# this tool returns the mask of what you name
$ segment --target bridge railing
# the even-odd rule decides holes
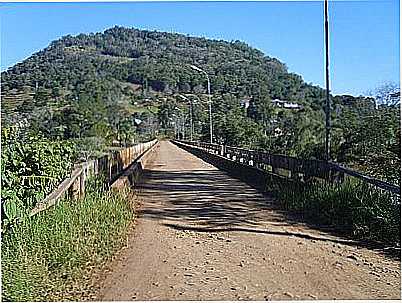
[[[214,154],[239,163],[261,169],[272,173],[278,175],[301,181],[307,181],[313,178],[316,178],[331,182],[343,182],[346,177],[356,178],[362,181],[373,185],[384,190],[400,196],[401,190],[399,186],[365,175],[361,173],[342,166],[336,163],[317,160],[302,159],[281,155],[277,155],[259,151],[249,150],[241,148],[193,141],[176,141],[176,142],[201,149],[209,153]]]
[[[62,181],[56,189],[52,192],[42,201],[36,205],[30,214],[32,216],[48,208],[53,205],[59,200],[65,198],[69,198],[76,199],[83,196],[85,193],[86,180],[90,177],[98,175],[103,175],[106,179],[105,181],[110,185],[114,180],[120,176],[122,172],[156,144],[157,140],[156,139],[151,141],[135,145],[106,155],[99,158],[75,165],[70,175]]]

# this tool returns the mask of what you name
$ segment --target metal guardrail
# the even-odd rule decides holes
[[[131,147],[117,151],[94,160],[78,164],[74,168],[69,177],[63,180],[56,189],[34,207],[30,213],[30,217],[48,208],[53,205],[59,200],[63,198],[69,198],[76,199],[83,196],[85,193],[85,184],[88,177],[102,174],[106,177],[106,181],[110,184],[128,167],[132,164],[146,152],[156,144],[158,140],[156,139],[145,143],[141,143]]]
[[[327,180],[333,182],[342,182],[346,175],[356,178],[382,189],[398,195],[402,194],[399,186],[377,179],[367,176],[363,174],[344,167],[336,163],[317,160],[312,160],[302,159],[281,155],[275,155],[264,152],[244,149],[240,148],[202,142],[190,141],[183,141],[175,140],[175,142],[197,148],[212,154],[246,165],[258,168],[270,172],[291,178],[306,181],[312,178],[317,178]]]

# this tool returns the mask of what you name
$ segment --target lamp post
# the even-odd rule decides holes
[[[193,116],[192,101],[186,97],[180,94],[178,95],[185,100],[187,100],[189,103],[190,122],[190,141],[193,141]]]
[[[174,129],[174,138],[177,139],[178,139],[178,119],[176,114],[172,114],[173,117],[175,118],[171,119],[173,118],[168,118],[173,120]]]
[[[208,75],[205,71],[198,67],[194,65],[190,65],[191,68],[204,74],[206,74],[205,75],[207,79],[208,99],[209,109],[210,127],[210,142],[212,145],[213,141],[213,131],[212,114],[212,110],[210,88],[210,80]]]
[[[194,107],[195,105],[204,104],[208,104],[208,100],[207,102],[202,101],[200,97],[198,95],[194,94],[185,94],[183,97],[188,99],[188,97],[193,97],[188,100],[191,100],[191,112],[192,118],[190,122],[192,123],[192,129],[193,137],[197,134],[194,117]],[[205,112],[209,112],[208,108]],[[202,122],[198,121],[198,125],[199,124]],[[196,100],[192,98],[196,98],[198,100]]]
[[[186,141],[185,140],[185,116],[184,113],[181,120],[182,124],[182,140]]]
[[[176,140],[176,122],[172,117],[168,117],[169,123],[170,128],[173,124],[174,130],[174,137]],[[173,116],[175,116],[174,113]]]

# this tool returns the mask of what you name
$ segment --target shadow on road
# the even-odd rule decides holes
[[[140,211],[143,217],[173,220],[178,219],[182,222],[191,222],[211,226],[234,225],[259,225],[268,211],[270,213],[270,221],[289,225],[297,222],[283,222],[283,217],[278,213],[272,211],[274,207],[269,198],[264,196],[242,182],[232,178],[220,171],[212,170],[202,170],[169,172],[152,170],[144,172],[146,182],[141,185],[141,194],[148,202],[148,206]],[[163,197],[163,204],[159,199]]]
[[[352,244],[378,250],[389,257],[400,259],[400,250],[383,250],[381,244],[369,242],[354,241],[342,235],[340,231],[335,228],[316,224],[310,220],[306,220],[301,214],[281,210],[279,205],[270,195],[264,195],[243,182],[230,176],[220,170],[180,170],[176,171],[144,170],[144,182],[140,185],[141,195],[147,202],[138,212],[143,218],[173,221],[165,224],[176,229],[185,229],[203,232],[224,231],[235,231],[270,234],[280,236],[289,236],[322,241],[331,241],[335,243]],[[313,235],[298,232],[298,228],[307,227],[312,228]],[[331,234],[338,237],[332,239]]]
[[[177,230],[186,230],[200,232],[224,232],[233,231],[246,232],[267,234],[272,235],[293,237],[311,240],[321,241],[325,241],[342,244],[357,244],[350,240],[346,240],[334,238],[329,238],[321,237],[303,233],[285,231],[271,230],[265,230],[253,228],[232,227],[214,228],[203,227],[187,226],[183,225],[166,223],[164,225]]]

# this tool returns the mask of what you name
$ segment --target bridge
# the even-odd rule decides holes
[[[78,195],[83,191],[87,171],[107,171],[111,186],[115,188],[131,186],[136,189],[138,202],[136,225],[129,237],[127,244],[119,253],[98,280],[93,299],[102,300],[284,300],[400,298],[400,262],[361,242],[342,237],[336,230],[306,221],[302,214],[285,210],[275,197],[264,191],[261,186],[269,176],[303,182],[312,178],[344,183],[345,174],[361,179],[398,197],[397,188],[391,184],[370,178],[331,163],[284,158],[250,151],[211,144],[173,141],[152,141],[145,146],[128,150],[114,157],[79,167],[49,201],[53,201],[68,189]]]
[[[237,179],[170,142],[164,141],[159,144],[146,169],[144,182],[139,189],[139,214],[136,228],[126,248],[119,256],[112,270],[101,284],[97,299],[104,300],[260,300],[290,299],[395,298],[400,297],[399,288],[398,262],[394,263],[373,250],[361,247],[355,242],[341,238],[303,223],[299,218],[281,210],[273,200],[248,184]],[[385,266],[390,272],[381,271]]]

